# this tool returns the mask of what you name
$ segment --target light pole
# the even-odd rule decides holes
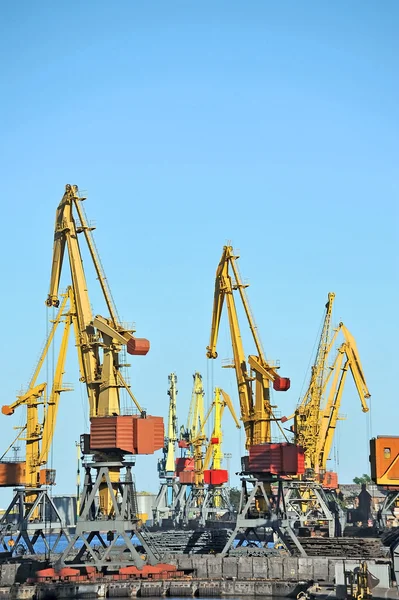
[[[226,459],[226,463],[228,475],[228,487],[230,490],[230,461],[232,457],[232,454],[230,453],[224,453],[224,458]]]

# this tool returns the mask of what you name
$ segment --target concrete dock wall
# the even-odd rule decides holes
[[[309,580],[333,582],[335,575],[335,563],[342,563],[343,559],[337,558],[311,557],[291,557],[287,556],[277,557],[226,557],[203,555],[166,555],[165,562],[176,564],[179,570],[194,570],[197,577],[211,580],[223,578],[250,579],[264,579],[290,581]]]

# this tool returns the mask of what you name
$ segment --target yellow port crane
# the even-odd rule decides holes
[[[49,294],[46,303],[50,307],[59,305],[58,291],[63,264],[65,248],[68,254],[72,285],[76,306],[76,331],[81,381],[86,384],[90,409],[90,417],[120,414],[120,388],[126,388],[140,413],[142,411],[122,376],[119,363],[119,354],[125,345],[129,354],[146,354],[150,346],[145,341],[134,338],[132,329],[127,329],[120,324],[115,305],[91,233],[93,228],[88,223],[81,203],[87,198],[80,196],[77,185],[68,185],[56,213],[53,256]],[[83,232],[110,317],[93,316],[78,239],[78,233]],[[73,214],[73,208],[77,211],[78,223]],[[143,341],[142,351],[138,348]]]
[[[153,517],[155,524],[161,525],[163,519],[176,519],[177,514],[181,501],[181,496],[183,492],[177,481],[175,469],[175,451],[178,438],[176,405],[177,403],[177,377],[175,373],[171,373],[168,378],[169,382],[168,397],[169,395],[168,425],[167,434],[164,441],[163,457],[158,460],[158,472],[161,480],[161,484],[153,509]]]
[[[338,419],[344,387],[348,371],[350,370],[360,399],[363,412],[369,411],[367,400],[370,396],[359,355],[355,339],[342,322],[333,331],[331,322],[335,293],[329,293],[323,325],[309,384],[304,396],[293,415],[294,425],[295,443],[303,447],[305,452],[305,467],[307,471],[306,477],[314,477],[322,484],[327,468],[327,462],[332,447],[334,435]],[[343,340],[330,364],[330,361],[339,334],[343,335]]]
[[[216,388],[215,391],[212,405],[213,411],[213,428],[211,436],[208,442],[204,459],[204,481],[208,486],[205,495],[201,513],[201,521],[204,526],[210,514],[216,514],[221,511],[228,514],[230,518],[233,513],[233,507],[230,500],[229,491],[224,486],[229,480],[229,474],[227,470],[222,468],[222,463],[224,456],[222,451],[223,437],[222,421],[225,408],[227,407],[238,429],[241,427],[237,417],[229,395],[220,388]]]
[[[185,456],[184,461],[190,463],[189,459],[193,458],[193,465],[194,477],[192,483],[198,485],[202,483],[203,457],[203,445],[206,439],[204,427],[206,422],[204,416],[204,396],[205,394],[202,381],[202,376],[199,372],[195,372],[193,376],[193,385],[191,399],[187,418],[186,427],[182,426],[180,430],[180,434],[179,447],[184,449]]]
[[[48,545],[45,532],[46,520],[51,519],[53,533],[59,533],[59,540],[64,535],[68,538],[68,534],[63,528],[60,516],[52,500],[48,495],[46,486],[55,484],[55,470],[47,468],[48,459],[54,435],[60,396],[63,391],[71,391],[71,387],[63,385],[63,379],[70,329],[74,319],[74,302],[71,288],[68,289],[63,298],[35,370],[26,392],[18,397],[14,403],[2,406],[2,413],[9,416],[14,414],[15,410],[22,406],[26,406],[26,424],[20,428],[16,438],[0,459],[1,461],[17,440],[25,441],[25,459],[24,463],[0,462],[2,473],[1,486],[24,486],[15,489],[15,494],[11,503],[5,512],[0,522],[0,542],[5,549],[5,537],[10,534],[16,534],[15,544],[22,540],[33,555],[35,551],[35,543],[40,537]],[[46,395],[47,383],[37,384],[37,380],[54,341],[56,331],[61,322],[65,322],[50,395]],[[66,306],[69,299],[69,306],[66,312]]]
[[[26,442],[26,472],[25,483],[26,487],[34,488],[42,484],[54,484],[54,473],[40,468],[48,463],[48,457],[54,435],[60,395],[64,391],[70,391],[70,388],[64,388],[62,384],[69,337],[69,333],[72,322],[73,309],[71,308],[67,314],[64,313],[68,299],[72,302],[72,292],[69,288],[63,299],[47,340],[26,393],[18,397],[14,403],[2,406],[2,413],[9,416],[14,414],[15,410],[20,406],[27,406],[27,417],[26,424],[16,438]],[[64,319],[64,329],[57,361],[51,393],[48,398],[44,397],[47,383],[37,384],[37,380],[52,343],[57,327]],[[39,408],[41,404],[43,408],[42,420],[40,423]]]
[[[130,354],[146,354],[149,348],[145,341],[134,338],[132,329],[125,328],[120,323],[110,290],[91,233],[94,228],[89,226],[82,205],[85,198],[80,196],[77,185],[67,185],[64,195],[56,211],[53,255],[49,295],[45,304],[50,307],[59,305],[58,292],[63,264],[65,248],[68,254],[73,293],[76,309],[75,333],[80,369],[80,380],[86,384],[91,419],[120,415],[120,388],[125,389],[132,399],[139,413],[144,413],[122,375],[119,354],[124,346]],[[84,235],[109,314],[108,318],[93,315],[88,290],[78,238],[79,232]],[[110,515],[115,511],[108,485],[101,485],[99,492],[101,509],[104,514]],[[119,468],[112,466],[109,470],[110,481],[116,483],[119,479]],[[74,218],[74,210],[76,211],[78,222]]]
[[[227,407],[234,420],[236,426],[239,430],[241,426],[237,417],[229,395],[220,388],[216,388],[212,405],[210,410],[213,410],[214,420],[213,430],[206,451],[204,459],[204,469],[210,468],[215,471],[220,470],[221,468],[223,458],[222,445],[223,439],[222,420],[225,408]]]
[[[201,376],[196,372],[194,379],[192,402],[190,406],[187,428],[182,434],[182,439],[186,441],[189,451],[194,461],[194,471],[193,484],[185,504],[184,518],[187,523],[193,511],[201,513],[200,522],[205,525],[208,514],[219,508],[229,509],[231,505],[228,497],[222,493],[222,485],[228,481],[227,471],[220,469],[223,457],[222,448],[223,437],[222,426],[222,420],[225,408],[228,408],[238,428],[240,428],[240,424],[235,413],[230,397],[221,388],[216,388],[213,400],[204,417],[204,395]],[[213,413],[213,429],[211,437],[208,439],[205,432],[205,427]]]
[[[239,257],[234,255],[232,246],[225,246],[216,273],[210,342],[207,348],[207,357],[211,359],[218,358],[216,350],[220,323],[224,302],[226,300],[234,361],[240,406],[241,416],[244,426],[246,438],[246,448],[259,444],[272,442],[271,423],[276,420],[273,414],[273,408],[270,402],[270,383],[276,391],[287,391],[291,385],[288,378],[282,378],[277,374],[278,365],[273,366],[266,360],[254,320],[251,313],[245,290],[248,285],[243,285],[236,262]],[[247,319],[250,331],[257,351],[257,355],[249,355],[247,361],[243,346],[234,296],[234,291],[238,291]],[[255,381],[255,390],[252,388]]]
[[[145,564],[133,542],[137,537],[144,548],[148,560],[152,565],[157,562],[156,552],[149,541],[142,536],[139,527],[138,507],[132,472],[133,460],[128,456],[142,454],[152,454],[164,446],[163,418],[149,415],[140,406],[121,372],[121,368],[129,366],[121,361],[125,348],[130,355],[146,355],[149,349],[149,341],[133,337],[134,329],[120,322],[92,234],[93,227],[89,225],[83,207],[84,196],[80,194],[77,186],[68,184],[56,212],[52,265],[49,292],[46,303],[48,307],[59,306],[58,294],[65,253],[67,253],[76,314],[74,331],[79,363],[80,379],[85,385],[90,409],[90,434],[81,436],[85,475],[76,530],[60,559],[60,564],[83,566],[90,560],[102,572],[130,565],[140,568]],[[83,234],[108,312],[108,317],[93,315],[78,237]],[[123,389],[137,408],[137,414],[121,414],[121,393]],[[118,543],[123,543],[127,550],[123,557],[117,554]],[[104,519],[107,520],[107,543],[104,538]],[[98,541],[102,551],[97,551],[92,545]]]

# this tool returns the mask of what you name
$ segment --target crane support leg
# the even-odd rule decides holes
[[[389,521],[392,521],[396,519],[395,510],[399,508],[399,490],[389,490],[387,494],[384,499],[382,507],[378,513],[378,525],[380,529],[386,529],[389,525]]]
[[[343,512],[339,505],[333,492],[326,492],[321,485],[313,481],[286,481],[284,484],[284,498],[288,519],[292,528],[300,528],[308,532],[313,531],[320,531],[320,534],[327,533],[329,537],[342,537],[345,526],[345,517]]]
[[[162,558],[158,550],[152,542],[150,535],[142,535],[143,528],[139,524],[136,494],[131,471],[132,463],[122,461],[108,462],[85,463],[86,475],[81,500],[81,511],[77,520],[76,531],[59,561],[60,565],[86,566],[89,560],[98,570],[114,570],[128,566],[135,566],[140,569],[147,563],[154,565]],[[106,487],[114,508],[112,517],[103,514],[96,501],[100,488]],[[126,469],[125,476],[116,482],[111,474],[117,470]],[[145,561],[141,555],[133,540],[135,535],[146,556]],[[93,482],[90,470],[95,468],[96,474]]]
[[[185,503],[186,487],[185,485],[174,482],[171,486],[166,483],[162,484],[158,493],[153,510],[153,515],[154,525],[159,526],[174,527],[180,525],[183,521]]]
[[[12,548],[14,553],[23,554],[43,554],[43,544],[46,553],[60,552],[58,546],[61,541],[70,541],[70,534],[46,488],[16,488],[14,497],[0,520],[0,544],[7,552]]]
[[[283,482],[274,480],[260,480],[253,477],[242,477],[242,481],[239,509],[235,528],[227,542],[221,554],[223,556],[227,555],[234,547],[234,542],[238,541],[234,552],[238,554],[242,545],[256,546],[257,553],[268,553],[267,542],[272,541],[282,544],[290,554],[299,554],[306,557],[306,553],[291,527],[285,511],[283,488]],[[271,497],[271,484],[278,484],[278,490],[277,497]]]
[[[205,527],[209,522],[216,521],[216,517],[217,513],[221,514],[222,518],[216,522],[218,523],[231,524],[233,520],[234,509],[231,503],[229,495],[229,488],[222,486],[215,486],[209,485],[206,491],[204,500],[201,511],[200,525]]]

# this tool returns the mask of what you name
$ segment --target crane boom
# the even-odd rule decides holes
[[[81,203],[86,199],[80,196],[77,185],[67,185],[56,214],[53,255],[49,292],[46,304],[50,306],[59,306],[58,292],[65,251],[67,248],[76,313],[74,328],[79,357],[81,379],[86,385],[90,409],[90,417],[120,414],[120,388],[125,387],[123,379],[120,375],[119,354],[122,346],[126,346],[129,353],[135,354],[135,341],[132,330],[127,330],[119,324],[118,317],[100,260],[91,233],[93,228],[88,225]],[[93,316],[78,238],[79,232],[84,234],[109,313],[110,317]],[[73,212],[75,208],[80,224],[75,221]]]
[[[175,373],[171,373],[169,377],[170,386],[168,392],[170,400],[169,405],[168,426],[167,447],[165,469],[167,475],[171,476],[175,471],[175,447],[177,440],[177,424],[176,405],[177,387],[176,389],[177,379]]]

